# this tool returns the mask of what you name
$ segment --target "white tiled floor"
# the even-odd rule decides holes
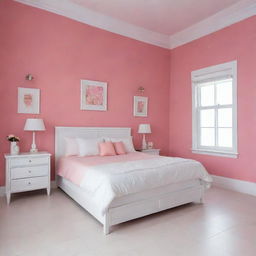
[[[57,189],[53,191],[51,196],[47,197],[43,191],[18,194],[13,197],[11,204],[7,206],[4,198],[0,198],[0,256],[42,256],[56,256],[60,255],[75,256],[153,256],[157,255],[164,256],[242,256],[256,256],[256,197],[217,188],[213,188],[206,192],[205,205],[191,204],[166,211],[122,224],[115,227],[110,235],[104,237],[102,226],[92,217],[61,191]]]

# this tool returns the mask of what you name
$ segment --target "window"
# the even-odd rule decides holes
[[[191,75],[192,79],[193,124],[193,146],[192,151],[196,153],[225,156],[236,158],[238,154],[237,151],[237,98],[236,94],[237,74],[237,62],[235,61],[230,62],[193,71]]]

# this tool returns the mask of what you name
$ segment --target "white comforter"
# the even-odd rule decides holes
[[[143,191],[163,186],[174,183],[177,183],[194,179],[199,179],[208,184],[212,183],[212,179],[205,169],[202,164],[196,161],[182,158],[164,157],[157,157],[155,158],[138,160],[134,161],[110,163],[106,164],[87,167],[80,186],[90,193],[92,198],[96,201],[101,209],[103,214],[114,198],[129,194]]]

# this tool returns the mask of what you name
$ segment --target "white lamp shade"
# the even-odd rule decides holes
[[[138,133],[147,134],[147,133],[151,133],[151,129],[150,124],[140,124],[139,126]]]
[[[41,119],[27,119],[25,124],[24,129],[26,131],[43,131],[45,130],[45,126],[43,120]]]

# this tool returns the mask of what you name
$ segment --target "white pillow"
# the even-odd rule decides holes
[[[65,137],[64,140],[65,144],[64,151],[64,155],[67,156],[79,155],[79,150],[77,142],[75,138],[67,137]]]
[[[103,140],[102,138],[88,139],[76,138],[77,144],[78,144],[79,152],[79,156],[84,156],[99,155],[99,143],[103,142]]]
[[[117,142],[122,141],[124,144],[126,151],[127,152],[136,152],[136,149],[135,151],[132,139],[132,136],[127,136],[129,137],[117,138],[104,138],[105,141]]]

